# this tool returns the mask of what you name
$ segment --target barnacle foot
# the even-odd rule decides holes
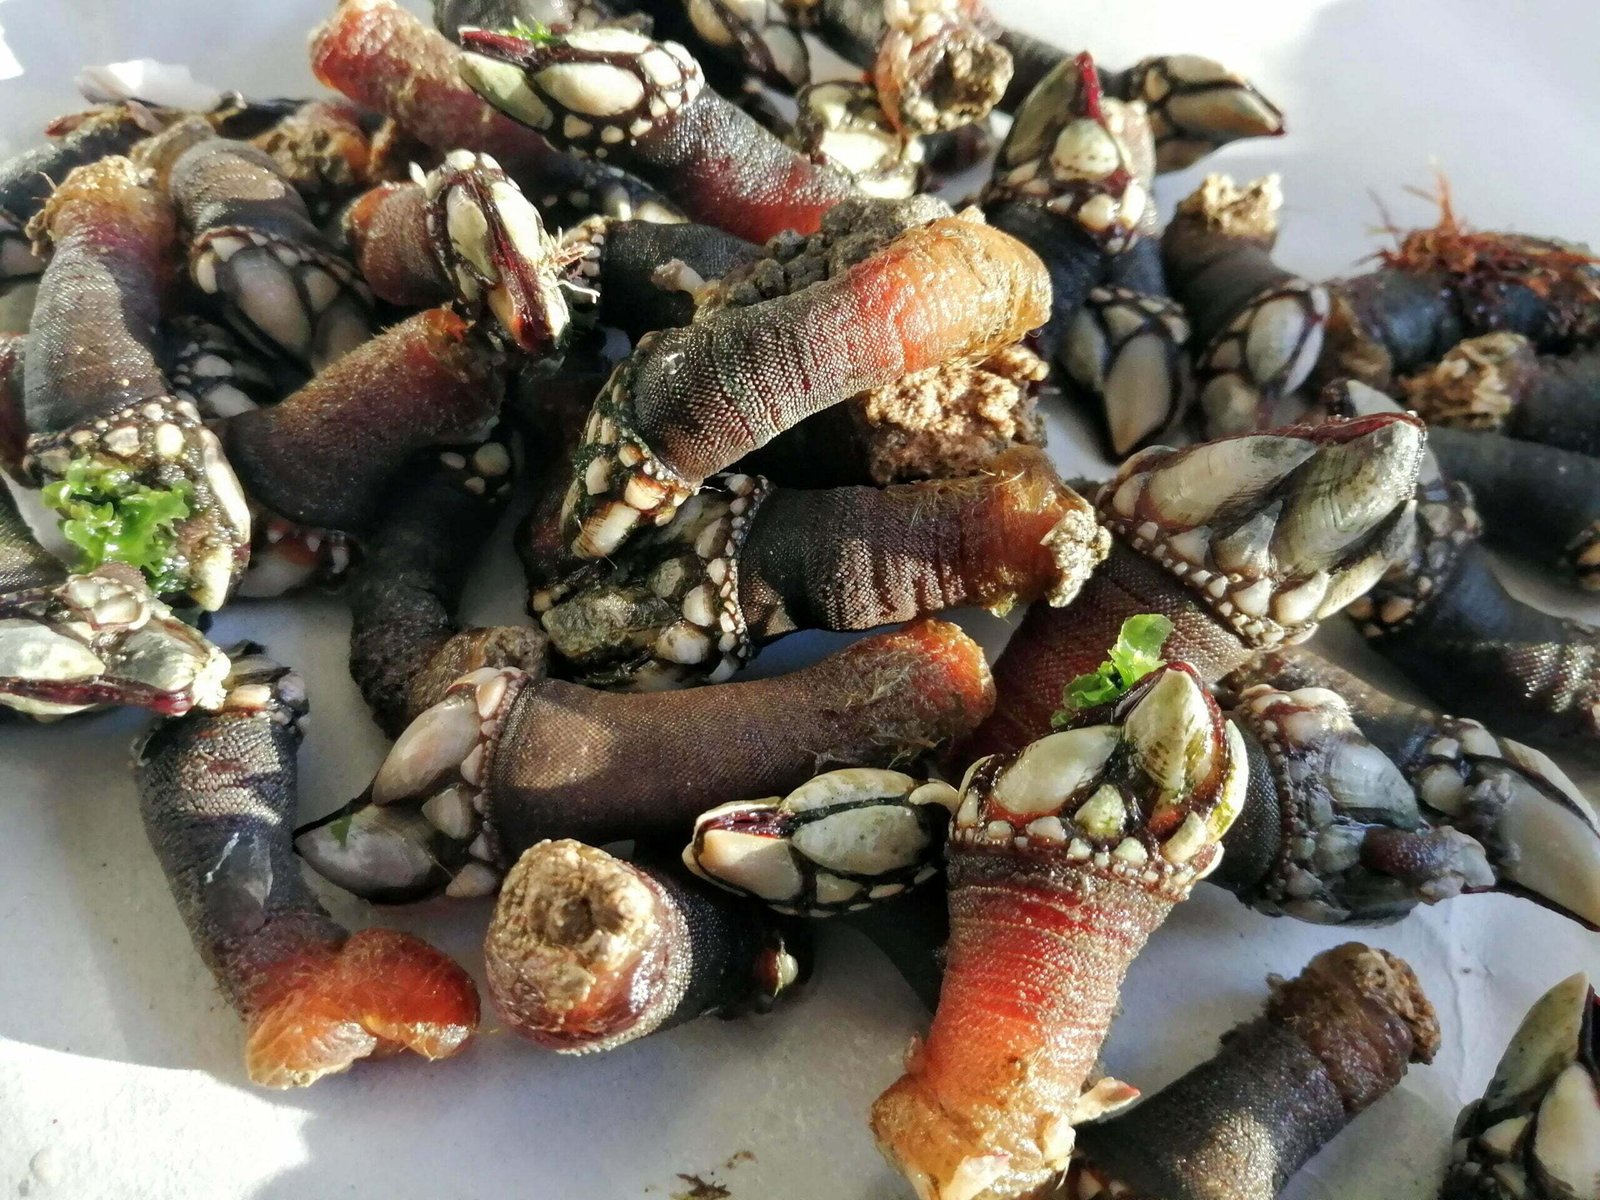
[[[1465,1107],[1457,1122],[1452,1160],[1440,1195],[1442,1200],[1591,1200],[1600,1195],[1600,1005],[1586,975],[1578,973],[1552,988],[1532,1006],[1507,1048],[1483,1097]]]
[[[479,999],[471,979],[452,959],[413,935],[380,928],[358,931],[340,945],[317,945],[264,969],[256,985],[255,1010],[249,1019],[245,1059],[251,1081],[267,1088],[305,1087],[322,1076],[347,1070],[356,1061],[407,1050],[432,1060],[457,1053],[472,1035],[479,1019]]]
[[[508,874],[484,943],[488,983],[495,1006],[513,1029],[545,1047],[572,1054],[607,1050],[709,1011],[768,1010],[806,974],[795,946],[755,908],[695,889],[661,870],[628,863],[596,848],[570,840],[544,841],[526,851]]]
[[[248,504],[215,434],[205,427],[193,403],[162,396],[52,433],[36,435],[29,441],[23,467],[33,477],[46,481],[45,502],[62,514],[64,533],[95,560],[125,561],[142,569],[157,592],[186,591],[202,609],[219,610],[245,567],[251,526]]]
[[[558,246],[546,231],[538,212],[491,156],[455,149],[425,178],[426,220],[436,258],[470,312],[486,306],[509,341],[529,354],[544,354],[561,345],[571,322],[566,295],[558,280]]]
[[[1132,1089],[1105,1080],[1087,1087],[1124,975],[1145,939],[1222,857],[1221,839],[1244,803],[1248,769],[1245,744],[1187,663],[1161,664],[1119,698],[1080,712],[1068,729],[1043,738],[1017,753],[982,758],[969,769],[950,839],[951,935],[944,983],[930,1036],[907,1055],[906,1074],[875,1103],[872,1124],[880,1146],[927,1200],[1027,1196],[1066,1168],[1075,1142],[1075,1123],[1132,1097]]]
[[[239,584],[239,595],[254,598],[268,598],[282,595],[313,583],[335,585],[348,573],[356,549],[349,536],[340,531],[302,525],[279,516],[258,505],[252,506],[254,537],[248,566]]]
[[[755,515],[771,488],[763,478],[737,474],[722,477],[684,502],[668,524],[635,540],[613,577],[566,600],[560,587],[533,593],[532,604],[559,655],[585,666],[584,680],[599,687],[623,683],[638,691],[673,686],[698,676],[716,684],[729,678],[754,654],[739,595],[739,564],[743,545]]]
[[[531,675],[517,668],[481,668],[459,678],[438,702],[409,725],[397,739],[365,795],[338,812],[296,832],[295,849],[320,875],[366,898],[395,903],[432,893],[443,883],[445,894],[456,898],[488,895],[497,889],[507,862],[489,815],[486,784],[498,745],[502,719]]]
[[[246,227],[217,226],[197,237],[190,250],[190,278],[203,293],[214,298],[231,326],[262,351],[306,364],[315,372],[372,337],[370,291],[346,262],[304,243]]]
[[[37,716],[61,716],[102,704],[136,705],[172,717],[195,707],[214,708],[221,704],[229,660],[198,632],[175,617],[131,567],[113,563],[56,584],[0,595],[0,704]]]
[[[1130,459],[1102,490],[1097,505],[1107,527],[1199,595],[1248,645],[1265,646],[1307,637],[1317,622],[1363,594],[1393,563],[1407,554],[1414,525],[1412,495],[1423,454],[1424,431],[1416,419],[1398,414],[1228,437],[1179,450],[1153,446]]]
[[[938,875],[945,828],[959,797],[955,789],[940,780],[923,782],[900,772],[869,768],[845,768],[816,776],[785,796],[723,804],[696,819],[693,838],[682,854],[685,865],[696,874],[724,888],[759,898],[781,913],[819,917],[862,908],[900,894]]]
[[[1060,360],[1075,384],[1100,401],[1115,456],[1122,458],[1179,420],[1192,397],[1193,379],[1185,348],[1191,331],[1181,306],[1167,297],[1143,294],[1117,285],[1091,289],[1064,337]]]

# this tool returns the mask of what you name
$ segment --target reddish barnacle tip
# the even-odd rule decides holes
[[[322,1076],[347,1070],[357,1059],[386,1056],[405,1049],[429,1059],[449,1057],[461,1050],[478,1028],[479,1000],[475,985],[463,969],[446,955],[414,936],[386,929],[369,929],[353,935],[339,947],[320,946],[264,969],[255,995],[245,1056],[251,1082],[271,1088],[306,1086]]]
[[[965,719],[976,725],[992,710],[995,698],[993,679],[982,648],[954,623],[930,618],[913,621],[897,632],[885,636],[880,643],[880,652],[893,653],[902,649],[935,663],[944,669],[950,699],[955,700],[966,712]],[[936,699],[941,707],[949,707],[945,699]]]
[[[1082,115],[1098,122],[1103,122],[1102,89],[1097,66],[1091,53],[1084,51],[1075,56],[1074,63],[1079,76],[1080,87],[1075,101],[1082,111]]]
[[[458,32],[459,43],[464,49],[503,61],[520,63],[528,59],[536,45],[530,40],[512,33],[473,27],[463,27]]]

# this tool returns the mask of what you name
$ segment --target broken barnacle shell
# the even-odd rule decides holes
[[[559,256],[555,240],[547,233],[537,210],[491,156],[455,149],[424,180],[426,222],[436,260],[470,313],[486,307],[511,343],[529,354],[547,354],[563,343],[571,321],[566,294],[559,277]]]
[[[1307,637],[1317,622],[1361,595],[1409,550],[1414,521],[1412,496],[1422,460],[1424,432],[1416,418],[1395,414],[1228,437],[1179,450],[1154,446],[1131,458],[1101,490],[1097,509],[1109,529],[1184,583],[1249,645],[1266,646]]]
[[[1483,1097],[1467,1106],[1458,1119],[1451,1162],[1440,1193],[1441,1200],[1593,1200],[1600,1195],[1600,1005],[1586,975],[1579,973],[1556,985],[1532,1006],[1509,1044]]]
[[[816,917],[857,909],[900,894],[938,874],[945,829],[959,797],[955,789],[938,779],[924,782],[897,771],[869,768],[845,768],[817,776],[785,796],[725,804],[706,812],[696,819],[693,838],[682,854],[685,865],[696,874],[724,888],[759,898],[779,912]]]
[[[944,1200],[1027,1196],[1067,1166],[1074,1143],[1074,1106],[1084,1091],[1117,1003],[1122,978],[1147,937],[1222,857],[1221,839],[1244,804],[1248,768],[1244,744],[1189,665],[1162,664],[1118,699],[1081,712],[1068,727],[1013,754],[982,758],[969,769],[948,845],[951,930],[946,973],[931,1032],[908,1053],[905,1075],[875,1102],[872,1124],[880,1145],[922,1196]]]
[[[1286,691],[1257,684],[1243,691],[1231,713],[1252,752],[1252,769],[1266,768],[1260,783],[1275,789],[1280,827],[1274,864],[1265,876],[1241,887],[1242,879],[1218,879],[1257,909],[1321,923],[1393,919],[1420,902],[1433,903],[1462,893],[1495,887],[1496,874],[1485,846],[1463,829],[1427,820],[1410,783],[1397,766],[1362,734],[1342,697],[1321,687]],[[1254,857],[1242,849],[1228,863]],[[1245,822],[1234,828],[1235,838],[1245,836]]]
[[[112,562],[90,572],[0,596],[0,705],[39,717],[62,716],[105,704],[135,705],[169,716],[181,715],[192,707],[214,709],[221,704],[229,660],[197,631],[180,620],[150,590],[136,569]]]
[[[575,1054],[605,1051],[706,1014],[768,1011],[808,974],[809,955],[802,939],[785,930],[759,906],[731,897],[660,865],[627,862],[600,849],[569,840],[544,841],[525,851],[508,873],[485,939],[486,976],[492,1000],[510,1029],[549,1049]]]
[[[1122,93],[1145,103],[1155,139],[1158,170],[1165,172],[1182,170],[1223,145],[1239,138],[1282,135],[1285,130],[1283,113],[1246,78],[1212,59],[1188,53],[1144,58],[1127,71]]]
[[[1043,81],[1020,113],[1001,150],[982,200],[986,208],[1012,201],[1041,207],[1074,225],[1107,255],[1121,252],[1143,233],[1155,210],[1147,186],[1151,168],[1150,133],[1142,111],[1103,96],[1093,59],[1086,53],[1065,61]]]
[[[1122,458],[1181,419],[1193,396],[1192,370],[1185,350],[1191,328],[1180,306],[1169,298],[1113,285],[1093,288],[1066,331],[1060,359],[1071,381],[1101,405],[1114,455]]]
[[[790,142],[815,161],[830,165],[850,175],[866,195],[887,198],[905,198],[915,194],[924,155],[922,139],[906,136],[891,123],[872,84],[863,81],[831,80],[807,85],[796,97],[798,113]]]

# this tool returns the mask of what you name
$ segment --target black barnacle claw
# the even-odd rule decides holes
[[[121,564],[109,564],[86,574],[71,575],[58,584],[15,591],[0,597],[0,704],[34,716],[60,716],[107,704],[142,707],[167,716],[181,715],[192,707],[215,708],[221,703],[228,659],[193,628],[180,621],[151,592],[136,570]]]

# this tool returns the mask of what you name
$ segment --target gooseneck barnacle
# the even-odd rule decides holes
[[[1463,886],[1525,894],[1589,926],[1600,924],[1600,819],[1589,800],[1551,758],[1471,719],[1443,715],[1405,703],[1306,648],[1294,647],[1263,654],[1229,677],[1228,684],[1245,695],[1295,697],[1314,718],[1275,711],[1282,702],[1273,699],[1258,717],[1239,720],[1247,741],[1275,742],[1284,761],[1272,764],[1272,778],[1285,781],[1280,791],[1285,847],[1296,837],[1312,838],[1298,868],[1312,877],[1282,878],[1283,894],[1313,917],[1343,911],[1370,917],[1447,897]],[[1253,857],[1246,829],[1280,807],[1266,803],[1238,823],[1220,882]],[[1336,908],[1327,907],[1327,883],[1343,876],[1346,897]],[[1398,773],[1409,794],[1398,793],[1389,770],[1371,756],[1374,750]],[[1316,769],[1291,760],[1308,752],[1327,755]],[[1321,789],[1334,793],[1331,805],[1313,794]]]
[[[373,898],[412,899],[444,889],[457,896],[492,892],[505,868],[526,848],[547,837],[571,837],[598,844],[626,836],[674,840],[686,835],[710,796],[758,796],[786,792],[830,765],[893,766],[967,735],[990,710],[993,691],[981,649],[953,625],[923,619],[895,632],[874,636],[787,676],[688,691],[624,694],[597,691],[528,670],[484,668],[465,676],[403,732],[363,799],[298,835],[297,848],[315,870],[350,890]]]
[[[951,832],[948,865],[951,929],[944,980],[931,1031],[908,1054],[905,1075],[876,1101],[871,1122],[880,1145],[924,1198],[947,1200],[1027,1195],[1069,1165],[1077,1122],[1132,1098],[1132,1088],[1089,1077],[1117,1003],[1122,977],[1150,934],[1222,857],[1220,840],[1243,805],[1248,767],[1244,747],[1191,666],[1171,662],[1158,667],[1118,700],[1080,712],[1067,727],[1013,754],[985,757],[969,768]]]
[[[723,477],[687,501],[667,525],[642,532],[610,560],[606,574],[568,594],[544,592],[533,598],[553,647],[588,683],[652,688],[704,678],[715,683],[732,674],[764,643],[799,628],[867,629],[950,608],[976,604],[998,611],[1041,598],[1059,606],[1070,602],[1110,546],[1087,504],[1062,482],[1041,452],[1020,448],[1001,455],[980,476],[871,488],[788,490],[745,475]]]
[[[205,427],[194,404],[174,397],[157,361],[159,325],[175,280],[177,221],[171,204],[128,159],[113,156],[79,168],[61,182],[29,227],[38,249],[49,256],[24,354],[24,406],[30,437],[22,469],[36,480],[57,482],[57,507],[70,516],[75,502],[107,504],[126,525],[137,508],[166,499],[164,534],[141,565],[163,590],[186,591],[203,609],[220,609],[245,566],[251,525],[246,499],[214,433]]]
[[[636,33],[610,27],[535,40],[484,30],[462,30],[463,76],[472,87],[499,110],[562,147],[594,156],[638,174],[680,204],[691,219],[717,226],[754,242],[789,229],[812,232],[828,208],[856,192],[849,178],[798,155],[748,115],[705,85],[698,65],[681,45],[654,42]]]
[[[579,560],[613,555],[636,530],[648,523],[664,524],[705,479],[814,413],[905,375],[955,359],[984,359],[1045,321],[1047,282],[1042,264],[1024,245],[966,214],[911,229],[850,269],[796,293],[749,306],[718,310],[684,329],[662,330],[643,339],[598,396],[578,454],[563,514],[569,548]],[[918,302],[938,294],[940,304]]]
[[[478,1026],[478,994],[469,976],[449,958],[412,935],[377,928],[351,934],[326,913],[304,881],[293,854],[290,835],[296,801],[296,756],[307,702],[301,678],[265,658],[258,646],[235,647],[226,696],[218,713],[196,713],[160,724],[141,745],[136,766],[145,829],[197,950],[248,1027],[244,1060],[252,1082],[271,1087],[303,1086],[362,1058],[407,1049],[432,1059],[459,1052]]]
[[[1154,446],[1133,457],[1100,489],[1096,508],[1114,540],[1111,554],[1066,612],[1034,607],[996,664],[997,711],[968,749],[969,754],[1016,750],[1047,730],[1063,688],[1073,677],[1092,671],[1126,619],[1140,613],[1158,613],[1175,624],[1168,649],[1215,681],[1260,649],[1310,635],[1317,622],[1359,596],[1409,545],[1412,493],[1422,458],[1423,431],[1419,422],[1399,414],[1226,438],[1176,450]]]
[[[1468,1105],[1457,1120],[1451,1162],[1439,1194],[1441,1200],[1591,1200],[1600,1195],[1600,1005],[1586,975],[1579,973],[1554,986],[1530,1008],[1506,1049],[1482,1098]]]

